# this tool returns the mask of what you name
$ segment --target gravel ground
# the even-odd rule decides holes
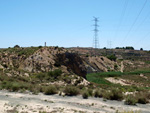
[[[71,97],[65,96],[65,97],[57,95],[53,95],[49,96],[41,94],[37,95],[29,94],[17,93],[1,90],[0,93],[0,113],[17,113],[15,112],[24,113],[37,113],[41,112],[56,113],[116,113],[117,110],[121,112],[124,111],[140,111],[140,113],[150,113],[150,104],[142,105],[143,104],[139,104],[136,106],[132,106],[126,105],[125,106],[123,101],[119,102],[120,101],[108,101],[110,100],[105,101],[101,98],[97,98],[91,97],[88,99],[82,99],[82,96],[77,96]]]

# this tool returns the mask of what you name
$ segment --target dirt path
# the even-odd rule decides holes
[[[109,78],[104,78],[107,80],[112,83],[117,84],[123,85],[124,86],[128,85],[133,85],[128,81],[120,78],[116,78],[118,79],[111,77],[107,77]],[[130,83],[131,84],[129,84],[129,83]]]
[[[122,111],[127,111],[131,110],[135,111],[136,110],[141,111],[141,113],[150,113],[150,104],[144,105],[139,104],[136,106],[132,106],[124,105],[124,103],[123,102],[115,101],[103,101],[103,99],[101,98],[95,98],[91,97],[88,99],[82,99],[82,97],[81,96],[69,97],[64,97],[57,95],[47,96],[42,94],[36,95],[26,94],[9,92],[5,91],[0,91],[0,113],[14,113],[17,111],[19,111],[19,113],[39,113],[39,111],[43,111],[55,113],[74,113],[74,112],[78,113],[80,112],[91,113],[95,112],[96,113],[115,113],[117,110]]]

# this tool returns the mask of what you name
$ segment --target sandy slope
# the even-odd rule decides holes
[[[103,101],[103,99],[97,98],[82,99],[82,97],[81,96],[69,97],[64,97],[57,95],[47,96],[42,94],[36,95],[26,94],[9,92],[5,91],[0,91],[0,113],[14,113],[17,111],[25,113],[39,113],[39,111],[43,111],[55,113],[72,113],[76,112],[77,113],[82,111],[84,113],[94,113],[92,112],[101,113],[115,113],[118,109],[119,111],[136,110],[140,111],[143,113],[150,113],[150,104],[144,105],[139,104],[136,106],[132,106],[124,105],[124,103],[123,102],[113,101]]]

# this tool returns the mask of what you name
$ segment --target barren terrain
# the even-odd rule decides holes
[[[87,113],[114,113],[117,111],[121,112],[128,111],[139,111],[142,113],[150,113],[150,104],[143,105],[141,104],[137,104],[137,106],[134,106],[124,105],[124,102],[115,101],[111,101],[109,100],[105,101],[101,98],[97,98],[91,97],[88,99],[82,99],[82,97],[80,96],[71,97],[65,96],[65,97],[57,95],[48,96],[41,94],[37,95],[27,94],[17,93],[4,91],[0,91],[0,112],[3,113],[14,113],[18,112],[27,113],[37,113],[41,112],[60,113],[76,113],[74,112],[80,113],[78,112]]]

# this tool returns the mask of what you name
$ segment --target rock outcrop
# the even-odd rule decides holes
[[[25,49],[19,48],[15,48],[7,49],[4,51],[0,52],[0,68],[4,68],[7,70],[12,71],[8,73],[14,74],[19,76],[20,72],[17,73],[17,70],[22,70],[26,72],[21,75],[26,75],[25,73],[35,73],[48,72],[56,69],[60,69],[62,70],[64,74],[69,74],[67,75],[74,74],[81,76],[85,78],[86,74],[86,69],[84,64],[83,61],[78,54],[74,53],[71,52],[66,49],[62,48],[54,47],[44,47],[42,48],[36,49],[36,50],[29,54],[27,54],[31,51],[28,47],[28,53],[25,54],[23,51],[25,51]],[[22,54],[19,53],[23,52]]]
[[[62,65],[66,66],[68,71],[71,72],[75,73],[76,74],[85,78],[86,78],[87,71],[82,59],[80,58],[78,54],[74,53],[65,52],[65,53],[58,54],[55,56],[57,56],[55,60],[57,64],[58,63],[60,63],[56,65]]]

